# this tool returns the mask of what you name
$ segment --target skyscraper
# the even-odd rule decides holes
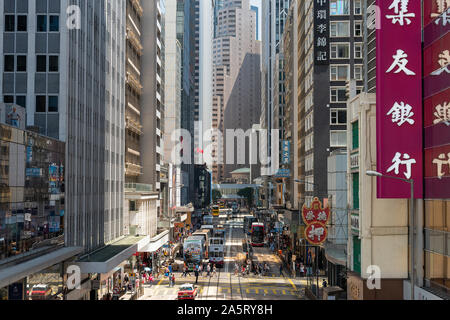
[[[224,165],[213,164],[213,181],[217,183],[231,177],[231,172],[240,167],[250,165],[249,152],[243,152],[246,156],[242,164],[238,162],[237,150],[234,146],[234,159],[226,159],[232,155],[226,153],[226,130],[241,130],[246,131],[259,122],[260,112],[260,42],[256,40],[256,13],[250,7],[248,0],[241,1],[223,1],[223,8],[217,12],[216,36],[214,40],[213,50],[214,64],[214,100],[212,117],[214,128],[220,130],[224,136],[223,145],[217,140],[213,154],[218,161],[222,160]]]

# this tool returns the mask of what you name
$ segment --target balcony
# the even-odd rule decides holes
[[[139,176],[143,174],[142,170],[142,166],[127,162],[126,164],[125,173],[126,176],[135,176],[135,177]],[[125,187],[125,191],[127,192],[131,192],[132,191],[128,191],[126,185]],[[152,191],[151,189],[150,191]]]
[[[142,129],[142,125],[141,125],[137,122],[132,119],[131,117],[127,116],[126,119],[126,128],[131,131],[139,135],[141,135],[143,134]]]
[[[127,40],[129,40],[131,44],[135,49],[140,56],[142,56],[143,52],[143,47],[139,38],[133,30],[129,27],[127,27]]]
[[[136,11],[140,18],[141,17],[143,16],[143,8],[142,8],[140,0],[131,0],[131,2]]]
[[[127,72],[127,84],[132,88],[140,95],[142,94],[142,91],[143,87],[140,82],[140,81],[135,78],[130,72]]]

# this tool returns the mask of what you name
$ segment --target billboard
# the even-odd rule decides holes
[[[422,134],[423,127],[422,104],[422,68],[421,1],[411,1],[405,6],[402,1],[382,0],[376,0],[380,11],[380,21],[376,36],[377,40],[377,171],[385,175],[415,180],[415,198],[423,198],[423,152]],[[377,198],[410,198],[410,185],[393,179],[378,178],[377,185]]]

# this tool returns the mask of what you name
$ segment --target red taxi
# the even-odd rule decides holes
[[[192,284],[185,284],[181,286],[178,292],[178,300],[195,300],[196,296],[197,298],[198,292],[197,287]]]

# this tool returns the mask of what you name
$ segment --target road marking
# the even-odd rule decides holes
[[[264,289],[264,293],[267,294],[268,294],[268,290],[266,289]]]
[[[286,295],[286,291],[284,290],[282,290],[282,294],[285,295]]]
[[[259,289],[255,289],[255,293],[258,294],[259,294]]]
[[[275,289],[272,289],[272,291],[276,296],[277,292]]]
[[[162,283],[164,279],[163,278],[158,282],[157,286],[158,286]]]
[[[297,288],[291,279],[289,279],[289,281],[296,292],[297,290],[298,292]]]
[[[250,290],[248,289],[246,289],[246,293],[249,294],[250,292]]]

